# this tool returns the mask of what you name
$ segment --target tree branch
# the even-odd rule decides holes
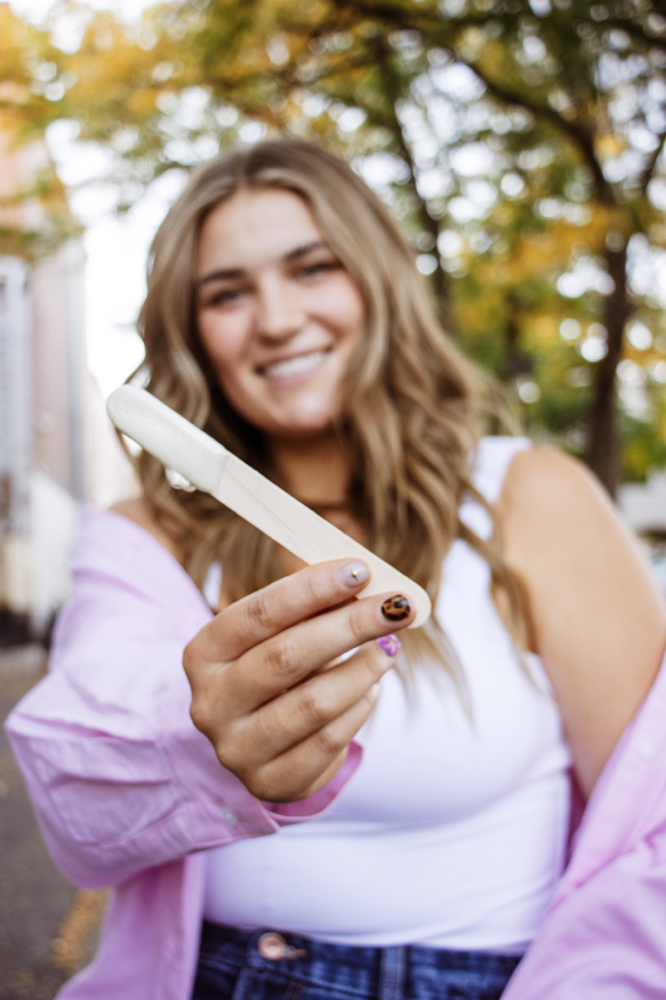
[[[666,142],[666,129],[658,137],[658,144],[656,148],[653,152],[641,176],[639,184],[641,191],[645,192],[654,175],[660,156],[664,149]]]
[[[383,22],[387,26],[400,30],[413,30],[437,38],[437,44],[450,49],[460,34],[470,27],[477,27],[487,20],[487,14],[481,14],[445,20],[437,12],[413,7],[408,12],[405,8],[384,2],[370,3],[359,0],[331,0],[335,7],[342,12],[349,10],[357,23],[361,14],[365,18]]]
[[[592,173],[599,200],[606,204],[614,204],[615,200],[612,189],[605,177],[595,153],[591,134],[586,128],[565,119],[553,109],[530,100],[519,93],[511,91],[501,86],[491,79],[476,63],[468,62],[458,57],[458,61],[467,66],[474,72],[492,95],[505,104],[512,104],[528,110],[538,118],[546,121],[571,139],[583,155]]]
[[[603,27],[607,30],[612,27],[616,28],[623,31],[632,37],[637,41],[641,42],[647,47],[654,46],[662,50],[666,49],[666,38],[662,38],[647,35],[643,30],[641,26],[635,23],[616,18],[609,18],[603,22]]]
[[[436,244],[439,233],[439,225],[436,219],[431,216],[425,201],[418,191],[416,167],[411,149],[407,140],[397,112],[397,104],[402,95],[399,79],[390,61],[391,54],[387,49],[383,37],[378,37],[373,40],[372,46],[376,59],[376,65],[382,79],[388,114],[388,123],[397,144],[399,153],[408,169],[409,185],[417,205],[420,223]],[[448,282],[438,254],[436,254],[437,267],[432,277],[441,319],[447,329],[452,332],[452,319],[450,309]]]

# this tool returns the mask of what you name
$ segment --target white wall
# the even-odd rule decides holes
[[[652,475],[645,484],[625,484],[619,488],[617,498],[619,507],[625,519],[635,532],[666,532],[666,474],[662,472]]]
[[[30,488],[30,564],[31,570],[30,593],[30,610],[33,627],[39,632],[47,625],[53,613],[64,604],[70,592],[70,559],[78,528],[80,506],[67,491],[40,470],[34,469],[31,475]]]

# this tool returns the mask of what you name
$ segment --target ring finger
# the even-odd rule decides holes
[[[312,677],[259,708],[244,720],[250,744],[261,747],[261,756],[265,760],[277,757],[325,727],[365,697],[367,693],[394,664],[399,645],[395,639],[396,644],[388,654],[377,642],[368,642],[345,662]],[[257,726],[261,731],[261,737],[257,740]]]

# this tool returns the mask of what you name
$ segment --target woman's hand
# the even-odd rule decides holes
[[[185,648],[183,663],[193,691],[191,715],[195,725],[209,738],[221,763],[240,778],[254,796],[274,803],[303,799],[329,783],[344,761],[349,743],[366,720],[378,696],[378,680],[395,662],[375,640],[409,624],[414,615],[407,598],[397,595],[352,599],[368,581],[368,568],[359,561],[342,560],[309,567],[283,579],[231,605],[205,626]],[[323,669],[338,657],[359,645],[360,649],[342,664]]]

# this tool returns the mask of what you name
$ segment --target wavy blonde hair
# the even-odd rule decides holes
[[[502,560],[496,539],[482,540],[461,521],[458,510],[464,493],[488,507],[471,483],[470,461],[479,437],[482,379],[441,328],[428,286],[415,265],[415,255],[389,211],[348,165],[321,147],[294,139],[275,139],[220,156],[197,169],[155,236],[148,265],[148,293],[138,321],[147,353],[142,368],[148,390],[269,477],[274,477],[261,433],[234,411],[226,400],[199,342],[196,321],[195,278],[197,246],[202,223],[213,209],[240,190],[276,188],[294,192],[307,203],[332,250],[360,290],[366,309],[366,330],[350,364],[346,388],[345,417],[338,430],[350,458],[352,476],[349,501],[352,512],[364,524],[370,549],[427,588],[435,601],[444,559],[454,538],[462,538],[489,563],[493,584],[507,594],[512,620],[520,627],[523,618],[518,587]],[[233,602],[284,575],[280,552],[273,541],[207,495],[172,490],[160,463],[145,451],[138,456],[137,465],[145,496],[158,522],[180,545],[186,570],[200,588],[213,561],[223,563],[225,593]],[[403,634],[408,663],[433,656],[456,679],[457,661],[437,623]]]

